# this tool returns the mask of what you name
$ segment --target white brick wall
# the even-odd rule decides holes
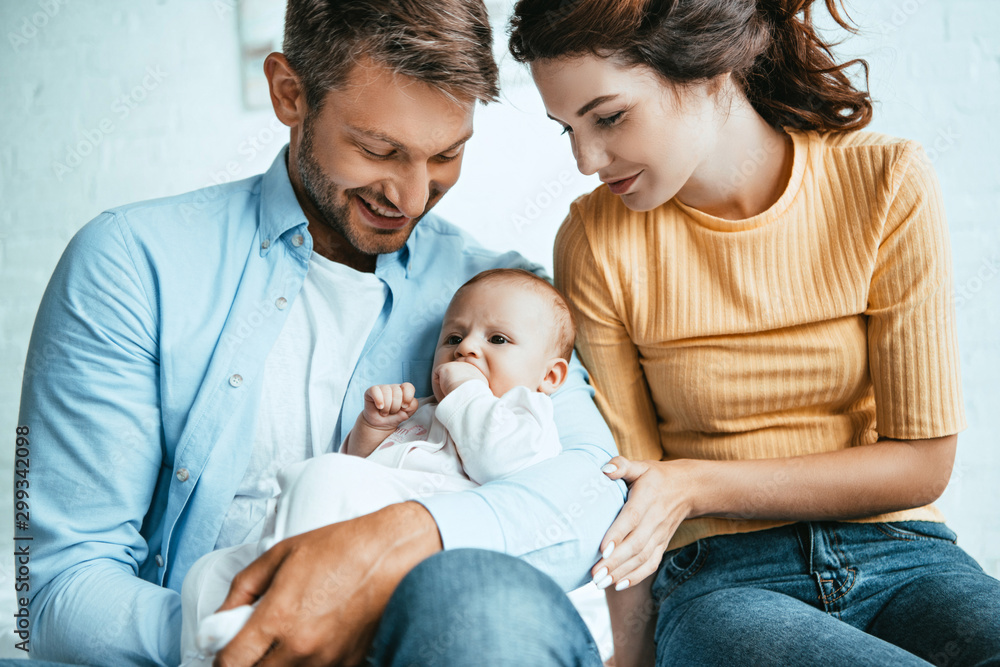
[[[245,112],[241,104],[235,0],[161,0],[157,3],[128,0],[3,0],[0,6],[0,291],[0,443],[0,469],[4,469],[0,508],[0,600],[0,656],[18,656],[11,631],[13,578],[10,475],[21,375],[33,317],[48,278],[67,241],[80,226],[108,206],[197,188],[224,179],[228,170],[239,178],[265,170],[288,134],[268,112]],[[963,546],[995,576],[1000,575],[1000,456],[997,427],[991,420],[1000,405],[1000,225],[1000,133],[996,125],[1000,102],[1000,4],[994,0],[855,0],[850,12],[863,31],[840,46],[839,53],[866,57],[872,66],[871,89],[878,102],[873,130],[918,139],[932,152],[945,194],[952,234],[968,430],[963,433],[951,486],[940,503]],[[572,197],[593,187],[594,181],[579,176],[556,125],[545,119],[532,88],[509,86],[504,103],[477,111],[477,135],[470,145],[462,180],[438,210],[496,248],[513,247],[550,266],[551,241]],[[87,152],[87,142],[97,145],[77,162],[70,151]]]

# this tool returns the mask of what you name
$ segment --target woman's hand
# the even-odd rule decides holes
[[[607,532],[601,545],[602,557],[591,570],[596,586],[603,589],[614,583],[617,591],[638,583],[655,572],[671,539],[682,521],[691,516],[697,489],[693,467],[698,463],[690,460],[672,461],[630,461],[617,455],[602,469],[610,479],[623,479],[629,487],[627,502]]]
[[[613,583],[618,590],[634,585],[654,572],[679,524],[685,519],[702,516],[789,521],[838,520],[865,517],[923,506],[936,500],[946,488],[954,460],[957,435],[923,440],[896,440],[884,438],[865,446],[794,457],[732,461],[717,461],[686,459],[670,461],[630,461],[620,456],[612,459],[603,469],[610,479],[622,479],[630,486],[628,501],[604,537],[601,558],[591,570],[598,588],[606,588]]]

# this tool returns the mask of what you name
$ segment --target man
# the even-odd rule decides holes
[[[453,291],[474,273],[498,266],[531,266],[516,253],[492,254],[428,211],[456,181],[476,102],[496,96],[496,70],[485,8],[476,0],[336,2],[332,0],[289,0],[284,53],[269,56],[265,65],[276,115],[291,128],[290,142],[267,173],[241,182],[104,212],[71,241],[51,280],[37,317],[26,363],[20,421],[31,433],[31,603],[33,657],[98,665],[179,663],[180,585],[192,562],[208,551],[258,538],[278,468],[339,447],[371,384],[410,381],[422,396],[430,394],[430,362],[441,318]],[[556,458],[475,490],[390,506],[379,512],[297,536],[274,547],[237,577],[223,608],[260,601],[248,625],[218,657],[219,664],[358,664],[367,654],[374,664],[589,664],[597,659],[593,642],[552,578],[565,590],[582,584],[625,493],[598,470],[616,451],[595,407],[581,367],[575,361],[569,381],[553,398],[564,452]]]

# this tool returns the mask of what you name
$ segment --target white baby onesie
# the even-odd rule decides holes
[[[423,398],[415,415],[401,424],[367,459],[332,452],[285,467],[277,475],[281,492],[269,510],[261,541],[217,550],[200,558],[186,575],[182,589],[183,624],[182,635],[182,667],[209,666],[215,653],[231,640],[249,618],[252,608],[244,607],[220,614],[214,613],[226,597],[233,577],[278,541],[326,525],[368,514],[389,505],[432,495],[470,489],[516,472],[562,452],[549,396],[518,386],[497,399],[484,382],[470,381],[459,386],[439,403]]]

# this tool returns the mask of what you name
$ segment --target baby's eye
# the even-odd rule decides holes
[[[494,335],[489,338],[490,343],[498,345],[504,344],[508,341],[504,336],[500,335]]]
[[[459,345],[462,341],[462,337],[457,335],[451,335],[446,338],[445,343],[447,345]]]

